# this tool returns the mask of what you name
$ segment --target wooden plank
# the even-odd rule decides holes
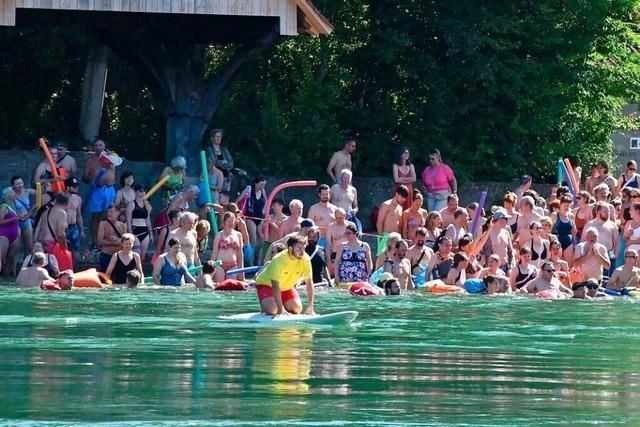
[[[60,9],[60,0],[52,0],[52,4],[51,8],[54,9]]]
[[[33,0],[24,0],[23,3],[23,8],[33,8]]]
[[[171,5],[170,10],[166,11],[163,12],[167,13],[178,13],[180,9],[180,0],[171,0]]]
[[[206,9],[206,4],[205,0],[195,0],[195,6],[194,6],[196,15],[197,14],[204,14]]]
[[[16,0],[16,8],[24,8],[24,1],[22,0]]]
[[[69,0],[60,0],[60,9],[69,9],[70,5],[69,2],[70,4]]]
[[[159,12],[162,13],[170,13],[171,9],[172,0],[161,0],[162,2],[160,6]]]
[[[52,9],[52,0],[40,0],[40,8],[47,9]]]
[[[78,0],[78,10],[89,10],[89,5],[90,7],[89,1],[90,0]]]
[[[133,12],[138,12],[139,10],[139,1],[137,0],[129,0],[129,6],[128,11]],[[107,1],[109,0],[105,0]]]
[[[117,12],[122,11],[122,0],[112,0],[111,10]]]
[[[205,14],[210,15],[214,13],[214,0],[205,0]]]

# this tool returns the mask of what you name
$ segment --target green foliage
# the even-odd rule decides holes
[[[357,136],[359,143],[354,164],[357,175],[389,175],[397,145],[408,145],[420,172],[429,149],[437,147],[462,180],[478,179],[508,180],[526,171],[540,178],[554,179],[556,158],[570,154],[580,155],[583,164],[611,156],[610,132],[622,128],[635,128],[639,124],[620,115],[623,104],[640,101],[640,8],[638,0],[528,0],[516,2],[484,1],[474,3],[407,0],[315,0],[315,4],[337,28],[330,37],[290,37],[243,68],[227,91],[210,127],[225,128],[225,140],[239,164],[254,173],[321,175],[332,152],[340,148],[346,136]],[[33,143],[33,136],[46,131],[77,138],[76,126],[87,45],[86,36],[75,27],[37,29],[1,29],[0,34],[0,90],[5,101],[0,107],[0,135],[5,146]],[[150,95],[127,64],[115,58],[111,64],[102,131],[120,151],[132,159],[159,158],[165,134],[163,120]],[[208,75],[214,74],[234,50],[228,46],[210,46],[206,53]]]

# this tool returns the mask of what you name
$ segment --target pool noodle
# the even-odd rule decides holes
[[[569,179],[571,179],[571,181],[576,192],[575,195],[580,191],[579,184],[576,179],[573,170],[573,168],[568,158],[564,159],[564,163],[569,174]]]
[[[36,182],[35,187],[36,185],[36,190],[35,188],[36,194],[36,208],[39,209],[42,205],[42,186],[41,182]]]
[[[159,180],[150,190],[145,193],[144,199],[147,200],[154,195],[154,193],[158,191],[169,179],[169,175],[166,175],[166,176]]]
[[[316,186],[317,182],[314,180],[309,180],[307,181],[294,181],[282,183],[277,186],[273,189],[269,195],[265,205],[265,218],[268,218],[272,202],[278,192],[287,188],[295,187],[312,186]],[[263,235],[268,236],[269,227],[268,225],[268,221],[264,220],[263,223]]]
[[[245,268],[233,269],[226,272],[226,275],[229,276],[246,273],[254,273],[260,270],[262,268],[261,264],[256,266],[246,267]]]
[[[201,273],[202,271],[202,265],[198,265],[200,266],[195,266],[188,269],[187,270],[191,275]],[[145,278],[144,283],[153,283],[153,276],[151,275],[146,277]],[[223,261],[219,260],[215,260],[214,264],[216,268],[221,266]]]
[[[205,151],[201,151],[202,173],[206,191],[206,200],[209,205],[213,204],[212,203],[210,184],[208,172],[206,155]],[[218,228],[216,214],[209,206],[207,209],[209,216],[211,233],[215,236],[218,232]]]
[[[563,163],[562,162],[563,172],[566,178],[567,184],[572,195],[573,195],[574,203],[576,202],[576,195],[574,187],[569,175],[566,169],[566,165]]]
[[[487,192],[488,191],[483,191],[481,194],[480,199],[478,203],[478,207],[474,216],[474,217],[471,228],[471,232],[474,237],[476,236],[476,232],[480,221],[482,211],[486,200]]]
[[[44,153],[47,160],[50,166],[52,175],[55,177],[53,178],[58,178],[59,176],[56,163],[55,163],[49,150],[47,146],[44,138],[40,138],[39,140],[39,144]]]

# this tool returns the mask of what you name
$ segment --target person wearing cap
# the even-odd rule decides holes
[[[492,218],[494,226],[489,235],[490,252],[491,256],[496,255],[499,260],[499,265],[506,275],[507,275],[513,263],[513,252],[512,237],[510,228],[508,225],[508,220],[510,216],[504,208],[499,208],[494,211]]]
[[[292,199],[289,204],[290,216],[285,219],[281,224],[279,229],[280,237],[281,240],[283,237],[300,230],[301,225],[303,208],[304,208],[303,203],[297,199]]]
[[[624,254],[624,264],[616,269],[615,270],[609,280],[606,284],[606,288],[618,291],[620,291],[628,286],[637,286],[640,282],[640,269],[635,265],[639,257],[637,251],[633,249],[627,249]]]
[[[305,252],[306,238],[294,235],[287,239],[287,250],[276,254],[266,266],[256,277],[256,289],[262,313],[272,315],[300,314],[303,310],[302,302],[296,290],[296,286],[301,280],[305,281],[307,293],[307,307],[304,314],[315,315],[313,304],[314,300],[313,273],[310,258]]]
[[[540,268],[538,277],[532,280],[517,290],[518,293],[524,293],[535,294],[543,291],[562,292],[568,294],[571,298],[573,294],[572,290],[564,286],[555,276],[555,269],[550,261],[545,261]]]
[[[68,243],[68,247],[71,252],[75,254],[81,253],[82,249],[82,243],[85,238],[82,214],[81,215],[82,199],[78,194],[79,180],[74,177],[69,177],[65,182],[69,202],[65,210],[67,214],[67,224],[66,236]]]
[[[106,213],[110,205],[114,203],[116,193],[115,186],[115,168],[123,161],[116,156],[111,156],[106,147],[104,140],[97,138],[93,142],[94,154],[87,158],[84,166],[83,181],[91,186],[91,190],[87,195],[85,199],[85,208],[91,215],[91,227],[92,241],[94,246],[98,246],[98,227],[101,221],[106,217]]]
[[[55,144],[58,152],[56,163],[58,168],[64,168],[69,176],[76,176],[77,170],[77,165],[75,160],[72,156],[68,154],[68,146],[66,142],[62,140],[58,140]]]

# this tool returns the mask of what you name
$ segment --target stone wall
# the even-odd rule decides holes
[[[353,182],[359,193],[360,216],[366,229],[373,229],[370,219],[373,208],[390,197],[392,182],[390,177],[377,178],[361,177],[356,177]],[[41,151],[0,150],[0,160],[4,167],[0,169],[0,188],[9,185],[10,178],[15,175],[22,176],[26,183],[30,182],[34,170],[44,157]],[[459,193],[462,206],[478,200],[482,191],[488,190],[487,205],[500,203],[502,196],[506,190],[515,188],[515,184],[494,182],[476,182],[459,186]],[[132,162],[125,160],[122,166],[117,168],[117,179],[123,171],[130,170],[134,172],[137,182],[150,186],[154,184],[165,165],[159,162]],[[305,206],[305,212],[316,200],[314,188],[304,187],[287,189],[278,195],[288,201],[294,198],[302,200]],[[320,184],[325,183],[330,184],[327,176],[311,178],[307,177],[289,178],[267,177],[268,189],[272,189],[281,182],[288,180],[305,180],[314,179]],[[85,152],[71,152],[70,154],[75,158],[80,169],[79,174],[86,159],[91,153]],[[546,197],[549,192],[550,185],[540,184],[533,187]],[[159,212],[160,197],[154,197],[150,200],[154,206],[154,212]],[[85,194],[89,188],[83,183],[80,188],[80,193]],[[417,186],[422,190],[421,185]]]

